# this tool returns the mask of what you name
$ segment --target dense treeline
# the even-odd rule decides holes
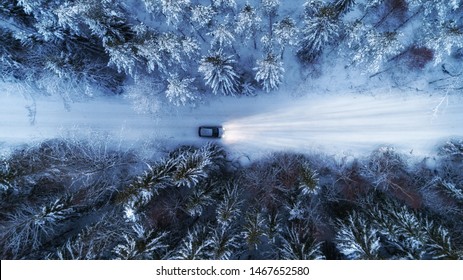
[[[227,153],[219,146],[211,144],[200,147],[182,146],[155,161],[144,160],[131,151],[113,150],[102,142],[94,143],[57,139],[19,149],[0,160],[0,253],[2,259],[461,259],[463,255],[463,207],[463,141],[452,141],[440,148],[438,155],[421,159],[396,152],[393,148],[382,147],[359,159],[338,159],[320,154],[273,153],[244,167],[227,158]]]
[[[96,89],[119,93],[126,78],[131,78],[140,89],[130,95],[137,102],[157,102],[153,95],[177,105],[191,104],[208,92],[227,95],[253,95],[260,89],[267,91],[276,90],[285,80],[286,69],[300,68],[303,77],[313,69],[319,69],[327,61],[340,61],[348,67],[355,67],[373,75],[378,73],[420,71],[427,66],[441,68],[446,77],[440,86],[461,90],[461,73],[451,63],[461,64],[463,43],[462,1],[432,0],[312,0],[302,1],[260,0],[247,1],[223,0],[134,0],[130,1],[110,0],[71,1],[67,0],[2,0],[0,4],[0,31],[2,38],[0,45],[0,77],[4,80],[24,81],[49,92],[62,94],[68,100],[85,94],[91,95]],[[147,84],[150,90],[144,91],[141,86]]]

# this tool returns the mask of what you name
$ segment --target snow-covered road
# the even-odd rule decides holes
[[[32,101],[12,92],[2,92],[0,96],[0,142],[5,146],[42,140],[59,136],[95,137],[95,133],[102,135],[109,135],[112,140],[132,146],[143,145],[147,143],[170,147],[182,144],[201,144],[209,140],[197,137],[197,126],[202,125],[224,124],[225,136],[221,141],[236,155],[257,155],[276,150],[296,150],[301,152],[319,150],[333,154],[345,153],[354,154],[368,152],[381,145],[393,145],[401,150],[416,153],[431,153],[435,145],[453,137],[463,137],[463,103],[455,97],[410,96],[406,98],[396,95],[359,96],[355,95],[289,97],[282,95],[263,96],[256,98],[219,98],[206,105],[202,105],[198,108],[182,108],[164,112],[158,116],[139,114],[133,110],[128,100],[121,97],[96,98],[87,102],[73,103],[68,111],[61,100],[48,97],[37,98],[35,104],[35,118],[33,124],[28,114]]]

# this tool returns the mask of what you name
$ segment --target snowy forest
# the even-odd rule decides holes
[[[98,139],[54,138],[10,148],[10,153],[0,154],[0,259],[212,259],[216,260],[237,259],[463,259],[463,139],[439,142],[434,155],[418,157],[384,145],[359,157],[335,157],[324,152],[304,151],[272,151],[245,164],[235,159],[220,140],[164,147],[154,156],[147,156],[135,147],[118,147]],[[463,86],[463,0],[90,0],[0,0],[0,82],[14,84],[43,97],[59,97],[67,109],[75,102],[89,101],[96,96],[124,96],[140,114],[159,114],[185,107],[194,110],[224,96],[248,102],[259,96],[270,98],[281,89],[323,84],[323,77],[335,69],[340,75],[366,81],[359,91],[370,90],[380,83],[392,84],[396,89],[422,92],[422,85],[436,96],[462,95]]]
[[[339,161],[322,154],[305,155],[290,153],[274,153],[243,168],[228,160],[226,152],[218,145],[210,144],[197,148],[186,146],[180,147],[158,161],[148,163],[132,152],[112,150],[102,144],[75,141],[49,140],[40,145],[19,150],[3,161],[0,175],[1,197],[1,259],[285,259],[461,259],[463,223],[462,215],[463,193],[460,186],[463,182],[463,142],[442,145],[434,168],[424,161],[412,162],[408,156],[386,148],[375,151],[365,158]]]

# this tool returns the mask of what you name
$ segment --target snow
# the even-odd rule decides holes
[[[380,88],[376,95],[358,94],[338,94],[324,95],[307,92],[296,93],[262,94],[257,97],[224,97],[216,98],[196,108],[170,106],[160,115],[137,114],[128,100],[120,96],[97,97],[86,102],[73,103],[67,111],[61,99],[48,96],[35,98],[36,117],[32,125],[26,107],[31,105],[31,100],[23,97],[6,84],[2,84],[0,100],[0,145],[4,147],[35,142],[56,137],[75,137],[92,140],[96,135],[103,136],[122,147],[138,149],[147,155],[154,154],[183,144],[202,145],[211,140],[198,137],[197,130],[200,125],[223,125],[225,131],[222,140],[212,140],[221,142],[233,157],[254,159],[271,151],[286,150],[301,152],[321,151],[330,154],[343,154],[356,155],[368,153],[381,146],[393,146],[399,150],[409,152],[415,155],[428,155],[435,150],[435,146],[449,139],[463,136],[463,104],[460,97],[451,95],[443,96],[408,94],[399,91],[382,93]]]

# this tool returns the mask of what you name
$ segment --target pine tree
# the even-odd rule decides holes
[[[378,234],[378,230],[376,228],[372,227],[368,220],[362,215],[354,211],[347,217],[346,222],[339,220],[338,223],[338,230],[336,236],[336,246],[341,253],[348,259],[378,259],[378,257],[380,246],[380,238]]]
[[[335,9],[331,6],[323,6],[315,5],[310,9],[306,7],[307,11],[305,16],[304,27],[301,31],[302,32],[302,36],[297,53],[300,59],[309,62],[318,56],[322,51],[324,46],[333,43],[340,33],[340,24],[337,19]]]
[[[82,229],[77,235],[70,238],[52,254],[47,255],[46,259],[73,260],[91,260],[108,258],[110,252],[113,248],[115,242],[120,239],[120,231],[123,226],[119,223],[121,222],[118,216],[113,212],[108,212],[101,217],[98,222]]]
[[[202,75],[203,74],[206,85],[210,86],[214,94],[220,92],[225,95],[235,95],[238,89],[238,75],[234,67],[235,61],[232,55],[227,56],[223,53],[222,49],[219,50],[211,53],[207,56],[202,58],[200,62],[199,71]]]
[[[195,92],[195,88],[192,84],[195,78],[187,78],[181,79],[178,74],[172,74],[167,80],[168,84],[166,92],[166,96],[171,103],[177,106],[180,106],[190,104],[194,101],[199,98]]]
[[[236,221],[239,217],[241,213],[242,200],[239,197],[238,186],[233,183],[229,183],[225,188],[225,192],[222,199],[217,206],[216,211],[216,216],[218,224],[223,228],[227,228]]]
[[[301,168],[300,179],[299,189],[301,190],[301,194],[304,195],[315,195],[319,193],[320,189],[318,174],[316,171],[312,170],[308,163],[304,163]]]
[[[199,225],[188,231],[187,235],[183,238],[180,244],[172,254],[170,259],[181,260],[194,260],[211,259],[213,255],[212,248],[213,241],[210,236],[208,227],[201,225]]]
[[[280,4],[280,0],[261,0],[261,4],[265,14],[269,15],[269,17],[271,17],[275,16],[278,8]]]
[[[160,232],[153,230],[146,230],[141,224],[135,223],[132,227],[133,232],[123,235],[124,239],[124,243],[116,245],[113,250],[114,253],[117,259],[128,260],[137,260],[157,259],[165,255],[166,246],[165,241],[167,234],[166,232]]]
[[[16,176],[16,172],[12,170],[9,163],[7,159],[1,157],[0,162],[0,191],[1,191],[5,192],[14,188],[14,179]]]
[[[235,0],[212,0],[212,5],[217,8],[225,7],[226,8],[236,8],[237,5]]]
[[[245,96],[254,96],[256,95],[255,92],[256,89],[255,89],[254,85],[249,82],[244,82],[241,86],[241,88],[240,93]]]
[[[462,252],[456,249],[453,245],[448,230],[444,227],[436,224],[420,214],[410,210],[406,207],[390,201],[386,201],[381,205],[377,205],[367,208],[369,218],[372,222],[372,226],[376,228],[381,237],[381,246],[389,249],[386,251],[397,252],[391,257],[402,259],[459,259],[463,257]]]
[[[180,155],[176,160],[177,166],[175,171],[172,176],[173,180],[175,186],[180,187],[185,187],[192,188],[198,184],[201,180],[208,177],[207,168],[212,162],[207,153],[202,153],[198,150],[191,153],[186,152],[186,153]]]
[[[137,45],[137,54],[145,60],[148,72],[160,71],[161,73],[168,74],[174,65],[180,65],[184,62],[183,57],[181,41],[179,37],[172,33],[154,33],[150,32],[146,34],[148,37],[143,39],[142,43]]]
[[[272,244],[277,244],[277,243],[281,236],[283,231],[283,223],[282,218],[278,211],[267,211],[267,213],[264,213],[265,222],[264,229],[265,235],[269,240]]]
[[[307,215],[309,214],[309,210],[307,206],[307,202],[303,201],[303,197],[299,196],[294,200],[287,203],[286,202],[285,208],[287,209],[288,213],[288,220],[291,221],[298,221],[306,219]]]
[[[294,224],[286,228],[282,235],[282,245],[278,248],[282,259],[291,260],[316,260],[325,258],[321,250],[322,242],[317,242],[313,236],[314,232],[313,227],[308,223],[306,222],[299,226]]]
[[[264,90],[268,92],[271,90],[277,89],[282,82],[284,71],[283,62],[278,59],[273,53],[269,52],[266,58],[257,61],[257,67],[253,68],[256,72],[257,70],[255,78],[257,82],[260,82]]]
[[[433,50],[434,54],[434,63],[439,64],[456,51],[462,48],[462,38],[463,30],[461,27],[462,21],[461,17],[462,5],[461,1],[457,0],[448,1],[442,0],[422,1],[424,0],[409,0],[409,5],[416,8],[418,10],[422,10],[421,17],[422,26],[420,32],[419,44],[427,47]]]
[[[463,251],[456,249],[450,237],[448,230],[441,226],[438,226],[433,223],[426,220],[424,227],[424,229],[427,234],[428,238],[431,242],[425,242],[425,253],[423,254],[426,258],[430,256],[433,259],[444,259],[448,260],[451,259],[455,260],[459,260],[463,259]]]
[[[131,43],[127,43],[125,44],[110,46],[106,47],[106,51],[110,57],[109,61],[109,65],[114,65],[119,73],[123,72],[128,75],[134,76],[136,73],[137,64],[139,59],[135,55],[133,51],[134,45]]]
[[[194,38],[185,36],[180,38],[181,51],[183,55],[184,55],[189,59],[196,59],[198,54],[199,54],[200,48],[198,43]]]
[[[188,197],[185,205],[184,210],[187,213],[192,217],[200,217],[206,209],[206,208],[214,203],[214,200],[211,195],[211,192],[202,186],[196,186],[192,193]]]
[[[32,15],[35,20],[34,25],[40,38],[46,41],[54,42],[61,41],[65,37],[63,29],[58,25],[59,21],[57,15],[53,12],[58,9],[61,3],[44,0],[21,0],[17,2],[18,6],[21,6],[26,14]]]
[[[439,153],[441,154],[450,156],[456,158],[463,158],[463,140],[451,140],[453,141],[449,141],[439,149]]]
[[[172,25],[176,26],[182,19],[184,12],[190,5],[191,0],[143,0],[143,1],[148,12],[153,13],[153,12],[160,13],[166,17],[168,25]]]
[[[262,240],[261,240],[265,233],[264,229],[265,225],[265,221],[264,217],[260,211],[254,208],[250,208],[252,209],[248,210],[245,216],[241,234],[249,248],[250,249],[257,250],[258,246],[261,244]]]
[[[379,70],[388,59],[400,53],[403,48],[403,46],[399,39],[403,35],[398,32],[379,32],[369,26],[365,26],[361,23],[356,23],[347,40],[348,45],[353,51],[352,60],[353,64],[364,65],[366,72],[374,73],[379,71]]]
[[[21,208],[14,213],[8,215],[8,220],[5,224],[0,235],[0,242],[3,256],[10,256],[7,258],[19,258],[24,254],[28,254],[38,249],[46,239],[52,237],[62,223],[73,215],[75,211],[71,203],[72,197],[63,197],[55,200],[40,208],[36,208],[29,206],[25,206]]]
[[[448,197],[452,198],[459,203],[463,203],[463,191],[462,189],[457,187],[454,183],[445,181],[441,181],[438,185]]]
[[[295,21],[293,19],[289,17],[285,17],[285,18],[278,22],[273,25],[273,33],[275,37],[276,42],[282,46],[282,54],[283,52],[284,46],[287,45],[293,46],[297,44],[298,40],[298,29],[297,29]]]
[[[201,28],[203,27],[210,26],[214,17],[217,13],[215,9],[211,6],[199,5],[195,5],[191,10],[191,21],[194,23],[198,24]]]
[[[261,27],[260,26],[262,20],[253,7],[247,2],[243,8],[238,14],[236,18],[236,30],[237,34],[243,35],[245,40],[249,40],[252,39],[254,44],[254,48],[257,48],[256,36]]]
[[[338,14],[338,16],[349,11],[356,3],[356,0],[337,0],[334,4],[334,8],[335,8]]]
[[[240,246],[239,235],[235,234],[232,228],[227,228],[222,226],[217,228],[213,229],[213,233],[210,246],[211,246],[212,259],[217,260],[227,260],[231,258],[236,251]]]
[[[214,48],[215,46],[221,49],[221,48],[231,46],[233,42],[235,39],[233,33],[231,32],[229,27],[228,27],[224,24],[220,24],[216,29],[206,34],[212,36],[211,43],[211,47]]]
[[[87,1],[69,1],[53,10],[55,12],[58,19],[59,26],[70,29],[75,33],[88,38],[90,34],[86,34],[86,30],[90,30],[91,34],[97,37],[101,39],[105,47],[126,42],[126,37],[131,33],[127,17],[123,9],[117,0],[91,0]],[[83,26],[89,27],[87,29],[81,27]]]
[[[177,162],[171,158],[166,160],[162,160],[153,166],[148,166],[148,169],[143,176],[138,177],[120,194],[118,199],[124,204],[124,212],[125,218],[129,221],[136,222],[138,219],[137,213],[139,209],[147,205],[160,190],[172,185],[173,184],[172,177]]]
[[[425,46],[433,50],[434,52],[434,64],[436,65],[442,62],[445,58],[449,56],[455,51],[459,49],[463,48],[463,29],[461,25],[463,21],[459,22],[452,20],[448,20],[443,22],[427,22],[425,26],[423,42]]]

